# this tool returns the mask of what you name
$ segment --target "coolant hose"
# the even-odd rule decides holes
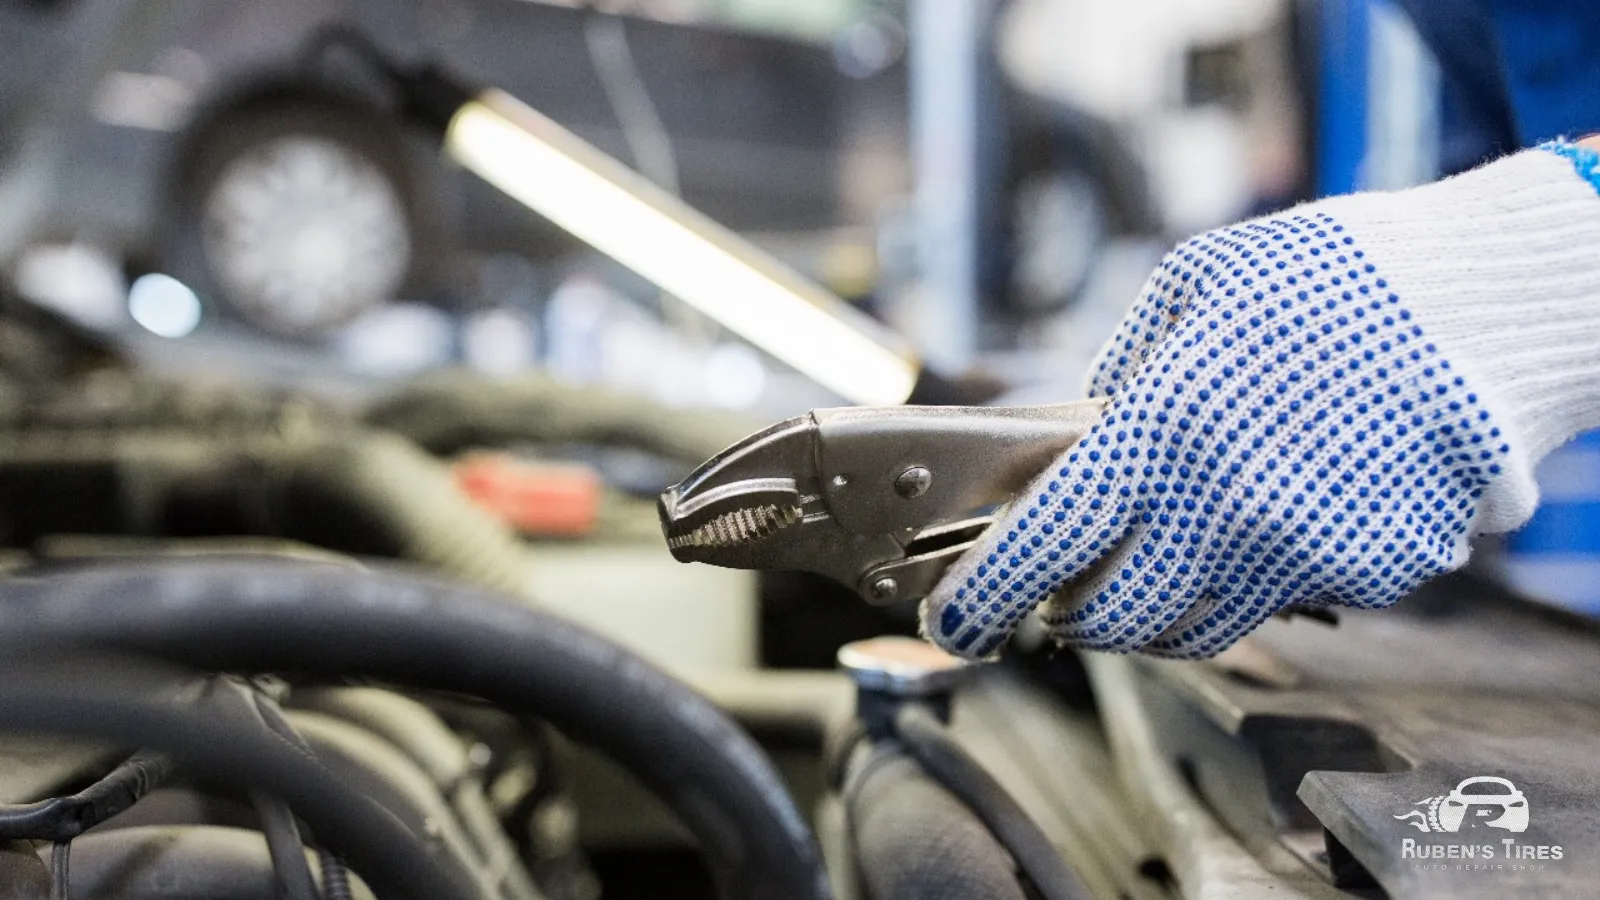
[[[844,790],[857,865],[873,900],[1025,900],[1010,857],[980,820],[964,805],[930,777],[907,755],[889,747],[860,747]]]
[[[907,751],[931,777],[964,803],[985,823],[1046,900],[1088,900],[1092,896],[1079,877],[1065,864],[1057,848],[1007,791],[950,735],[948,728],[928,707],[915,702],[902,705],[894,718],[895,733]]]
[[[297,524],[293,538],[336,549],[351,538],[351,522],[358,519],[381,544],[355,551],[391,554],[434,567],[447,574],[493,590],[527,598],[530,575],[528,557],[519,539],[503,521],[479,506],[456,484],[449,468],[408,441],[394,435],[371,431],[339,435],[326,439],[293,444],[263,462],[279,466],[280,506],[286,519]]]
[[[539,717],[629,769],[671,808],[697,839],[726,896],[748,899],[826,898],[828,886],[814,838],[771,763],[751,738],[702,696],[631,652],[572,623],[477,589],[413,575],[315,562],[262,558],[211,558],[94,565],[0,583],[0,639],[28,646],[65,643],[151,653],[173,661],[213,669],[299,672],[314,677],[372,676],[412,688],[473,694],[517,713]]]

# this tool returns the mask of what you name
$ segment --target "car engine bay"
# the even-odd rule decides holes
[[[1024,635],[1001,662],[966,666],[915,640],[905,608],[873,608],[814,579],[766,576],[760,626],[765,664],[682,680],[592,629],[540,609],[527,590],[521,538],[501,519],[468,500],[445,461],[463,448],[590,442],[687,460],[742,426],[737,422],[648,427],[648,409],[549,389],[487,389],[460,375],[403,386],[357,413],[283,390],[187,385],[143,375],[67,324],[19,306],[6,324],[32,352],[6,359],[0,470],[7,561],[0,612],[3,784],[4,894],[21,898],[582,898],[623,896],[756,898],[1437,896],[1454,881],[1417,877],[1395,836],[1407,827],[1392,798],[1439,795],[1465,775],[1515,758],[1522,786],[1539,789],[1537,823],[1502,852],[1534,852],[1588,822],[1597,787],[1582,773],[1597,729],[1592,674],[1600,645],[1593,623],[1517,599],[1471,573],[1440,580],[1391,614],[1279,620],[1217,660],[1198,664],[1067,653]],[[1593,860],[1573,852],[1527,879],[1553,896],[1600,875]],[[818,637],[788,632],[797,595]],[[841,644],[842,674],[803,646]]]

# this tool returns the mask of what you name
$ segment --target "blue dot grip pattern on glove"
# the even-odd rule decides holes
[[[1564,157],[1572,163],[1577,173],[1600,192],[1600,155],[1593,150],[1562,140],[1555,140],[1540,144],[1538,149],[1548,151]]]
[[[1067,590],[1045,609],[1044,620],[1058,639],[1088,648],[1183,657],[1209,656],[1225,648],[1286,604],[1384,607],[1434,575],[1461,565],[1478,500],[1501,472],[1511,449],[1479,399],[1428,338],[1353,235],[1326,213],[1307,211],[1221,229],[1190,240],[1167,256],[1102,356],[1091,382],[1091,393],[1113,398],[1100,425],[1029,487],[973,552],[953,567],[923,613],[928,636],[954,652],[979,657],[994,652],[1026,614],[1070,580]]]

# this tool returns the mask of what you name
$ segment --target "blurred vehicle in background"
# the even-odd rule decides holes
[[[449,306],[472,302],[463,260],[509,250],[544,263],[574,251],[573,243],[488,186],[445,164],[358,61],[316,47],[318,33],[335,22],[355,27],[400,60],[429,60],[518,96],[616,156],[661,170],[688,201],[741,231],[817,229],[839,220],[837,179],[846,78],[828,46],[698,25],[616,18],[589,11],[518,0],[366,0],[342,3],[230,0],[73,1],[0,3],[0,45],[8,48],[0,82],[0,120],[15,125],[0,135],[0,185],[31,196],[28,240],[77,240],[103,246],[134,271],[168,272],[259,328],[290,337],[319,336],[388,300],[406,297]],[[633,108],[647,83],[644,111]]]

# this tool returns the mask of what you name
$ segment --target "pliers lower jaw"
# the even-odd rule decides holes
[[[681,483],[663,493],[658,504],[667,544],[676,559],[734,568],[809,571],[844,583],[873,604],[913,599],[929,593],[946,567],[972,545],[991,520],[985,513],[1005,501],[1100,420],[1102,401],[1037,407],[904,407],[822,409],[785,421],[754,434],[706,462]]]

